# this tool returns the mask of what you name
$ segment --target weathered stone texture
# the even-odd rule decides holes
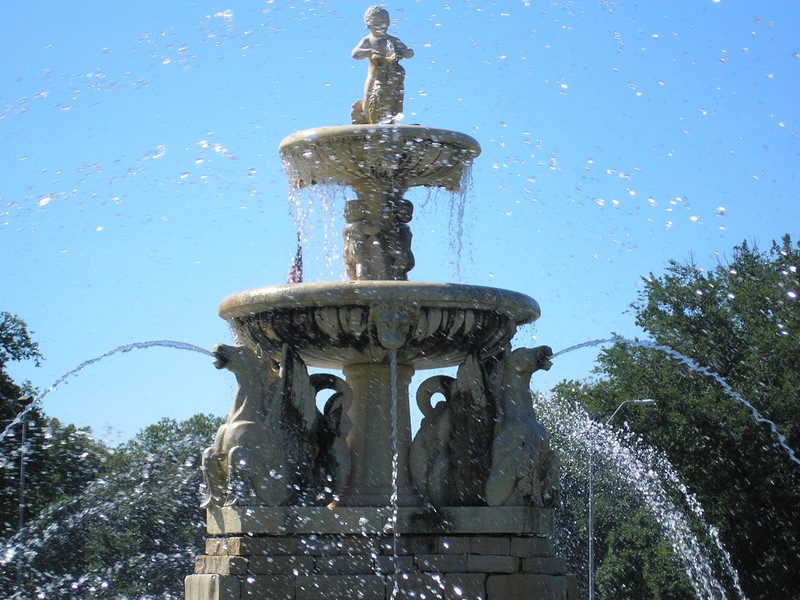
[[[395,599],[412,598],[419,600],[577,600],[577,585],[574,577],[566,575],[564,559],[555,556],[548,538],[535,536],[434,534],[401,536],[396,539],[389,536],[340,535],[282,536],[211,538],[206,543],[207,555],[197,558],[196,574],[186,579],[186,600],[193,600],[373,600],[390,599],[397,579]]]
[[[533,574],[512,574],[508,575],[490,575],[487,579],[487,595],[489,599],[516,600],[570,600],[567,595],[567,588],[566,577],[560,576]]]
[[[296,600],[331,600],[337,598],[352,600],[385,600],[385,581],[382,576],[365,574],[357,575],[304,575],[297,578],[295,590],[296,594]]]
[[[241,600],[240,590],[239,579],[235,576],[214,574],[197,574],[187,576],[184,581],[185,587],[185,600]]]

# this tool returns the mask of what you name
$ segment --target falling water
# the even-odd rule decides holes
[[[309,234],[318,226],[322,231],[322,254],[326,271],[333,274],[339,266],[338,258],[341,252],[339,241],[341,237],[336,231],[338,220],[342,211],[338,208],[346,203],[347,189],[334,183],[317,183],[310,187],[291,187],[289,193],[289,201],[290,213],[294,221],[299,240],[305,247],[308,243]],[[285,168],[290,173],[287,161],[284,161]]]
[[[39,403],[50,393],[56,390],[62,383],[81,372],[85,368],[110,356],[120,353],[125,353],[135,350],[153,347],[165,347],[196,352],[214,357],[213,353],[203,348],[185,342],[166,340],[158,340],[133,343],[117,347],[101,355],[83,362],[60,377],[52,384],[29,405],[18,414],[6,427],[0,435],[0,440],[5,438],[15,425],[21,423],[22,419],[33,407]]]
[[[397,350],[391,349],[390,356],[391,424],[392,478],[392,491],[390,499],[391,511],[391,517],[388,525],[391,529],[392,535],[392,552],[394,572],[391,600],[395,599],[399,590],[399,565],[397,548],[399,533],[397,528],[399,491],[398,487],[399,467],[398,438],[398,402]]]
[[[702,508],[699,503],[680,481],[674,469],[665,456],[652,449],[633,443],[623,443],[612,430],[592,420],[587,413],[567,409],[560,398],[534,394],[534,402],[540,418],[551,433],[593,452],[616,466],[617,470],[646,503],[681,561],[698,598],[707,599],[726,599],[725,589],[716,578],[710,561],[691,529],[686,515],[672,502],[664,482],[680,493],[691,514],[703,527],[717,549],[721,566],[740,600],[746,598],[740,586],[738,575],[732,564],[715,528],[706,524]],[[562,453],[565,457],[574,456],[580,449],[571,449]]]
[[[200,478],[195,449],[208,445],[211,440],[189,434],[171,449],[186,460],[172,461],[174,468],[173,476],[159,479],[152,471],[164,468],[159,462],[163,457],[148,454],[143,461],[136,460],[115,474],[113,480],[98,479],[91,482],[80,492],[48,507],[21,531],[4,541],[0,549],[0,571],[10,568],[20,558],[31,581],[34,598],[114,596],[115,574],[128,570],[134,570],[143,573],[167,570],[180,573],[191,563],[196,550],[197,540],[161,538],[150,551],[85,571],[47,572],[37,568],[37,561],[42,553],[53,547],[69,548],[73,536],[83,537],[86,531],[118,526],[122,522],[120,514],[131,507],[137,507],[133,512],[146,512],[154,494],[174,499],[184,497],[193,503]],[[114,481],[123,481],[127,479],[139,480],[131,492],[122,496],[118,493],[108,493],[107,488],[114,489]],[[196,521],[197,532],[203,532],[203,523],[198,514]],[[162,486],[153,487],[154,480],[162,482]],[[178,598],[168,593],[164,598]],[[18,593],[14,598],[22,598]]]
[[[420,209],[434,211],[441,205],[446,206],[448,211],[447,220],[447,240],[448,248],[453,259],[452,263],[453,275],[457,281],[461,279],[461,268],[464,257],[465,240],[468,236],[464,218],[466,211],[466,207],[472,185],[472,169],[471,164],[464,168],[459,189],[455,191],[446,191],[440,188],[426,188],[423,196],[417,203]]]
[[[762,416],[753,405],[731,387],[723,377],[706,367],[701,365],[691,358],[669,347],[646,341],[621,338],[611,338],[587,341],[561,350],[552,355],[551,359],[576,350],[588,347],[595,347],[612,343],[624,344],[629,346],[649,348],[663,352],[687,366],[689,370],[711,378],[732,398],[747,408],[756,423],[767,425],[779,445],[786,453],[796,466],[800,467],[800,460],[796,455],[793,449],[787,444],[786,439],[778,430],[774,422]]]

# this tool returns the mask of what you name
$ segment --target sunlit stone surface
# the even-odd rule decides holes
[[[186,600],[230,599],[441,598],[564,600],[577,598],[575,582],[551,547],[553,511],[559,504],[559,461],[534,411],[529,390],[533,373],[550,367],[550,347],[512,349],[511,341],[519,326],[540,318],[538,302],[517,292],[467,285],[409,282],[406,277],[414,265],[410,224],[414,206],[402,196],[411,187],[424,186],[462,192],[472,160],[481,153],[477,141],[459,132],[393,123],[403,99],[396,62],[414,53],[388,34],[388,12],[372,7],[364,18],[370,33],[353,52],[371,64],[361,108],[366,124],[309,129],[286,137],[279,147],[291,185],[300,188],[319,184],[347,186],[356,196],[345,205],[344,260],[350,282],[304,283],[259,288],[234,294],[222,301],[219,314],[232,325],[239,347],[218,346],[215,366],[233,371],[239,387],[233,406],[212,447],[203,454],[209,543],[186,582]],[[422,383],[415,397],[425,419],[412,440],[409,409],[409,385],[416,370],[457,366],[456,376],[435,375]],[[381,99],[381,72],[392,68],[390,98]],[[317,409],[317,393],[332,392],[323,410]],[[339,370],[344,378],[332,373],[309,373],[308,367]]]

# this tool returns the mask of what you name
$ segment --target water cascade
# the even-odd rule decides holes
[[[351,125],[307,129],[284,138],[279,147],[292,188],[344,186],[356,196],[344,204],[344,260],[349,282],[296,283],[248,290],[224,298],[219,313],[233,328],[238,345],[215,348],[216,366],[234,372],[239,387],[226,421],[203,456],[208,541],[193,574],[186,578],[186,600],[261,598],[406,598],[565,599],[577,597],[575,581],[552,548],[553,512],[559,501],[559,459],[533,409],[528,386],[534,371],[549,368],[549,347],[511,349],[518,326],[534,321],[541,315],[537,301],[520,293],[487,287],[407,281],[415,262],[411,249],[413,205],[403,195],[416,186],[461,192],[480,147],[472,137],[453,131],[397,123],[402,112],[404,72],[399,61],[413,57],[413,51],[387,32],[389,17],[384,8],[370,7],[364,18],[370,32],[353,51],[353,58],[368,60],[365,95],[352,106]],[[425,418],[412,440],[408,388],[416,370],[457,367],[456,376],[436,375],[422,382],[415,396]],[[316,396],[325,389],[332,393],[320,411]],[[433,406],[433,395],[445,398]]]
[[[685,487],[668,459],[654,448],[643,446],[637,439],[622,438],[613,430],[594,420],[584,411],[568,407],[558,396],[534,395],[534,404],[542,421],[560,443],[564,458],[564,472],[581,473],[587,464],[586,455],[590,448],[613,470],[624,485],[633,489],[644,502],[660,526],[662,534],[669,542],[683,566],[697,598],[728,598],[723,581],[727,582],[738,600],[746,598],[741,589],[737,573],[715,527],[706,524],[703,510],[698,501]],[[701,544],[692,522],[713,542],[713,553]],[[681,499],[680,507],[671,498],[671,492]],[[585,489],[578,492],[585,496]]]

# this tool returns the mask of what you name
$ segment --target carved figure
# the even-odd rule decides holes
[[[408,223],[412,220],[413,204],[407,200],[401,198],[396,200],[389,200],[382,208],[381,215],[374,215],[364,208],[364,202],[357,200],[348,201],[345,207],[344,248],[344,259],[348,276],[351,280],[360,279],[374,279],[407,280],[407,275],[416,263],[411,248],[412,233]]]
[[[333,501],[346,485],[351,469],[351,457],[346,438],[351,428],[351,422],[347,416],[352,400],[352,391],[344,380],[331,374],[317,373],[309,377],[316,394],[325,389],[334,391],[325,404],[323,413],[317,415],[317,428],[316,435],[318,451],[314,461],[314,468],[310,482],[302,499],[302,503],[308,505],[326,505]]]
[[[474,354],[468,356],[459,368],[456,377],[436,376],[423,382],[417,392],[417,401],[424,417],[410,450],[410,470],[417,488],[434,506],[517,505],[555,506],[558,502],[559,457],[550,448],[549,437],[543,425],[537,420],[530,396],[529,381],[534,371],[549,368],[550,347],[509,351],[482,361]],[[439,393],[446,399],[432,407],[431,398]]]
[[[411,328],[415,325],[419,315],[419,307],[398,302],[387,302],[371,304],[369,315],[370,325],[374,326],[375,334],[380,345],[387,350],[398,350],[406,343],[411,332]]]
[[[368,72],[365,84],[363,98],[354,104],[351,117],[354,124],[363,123],[392,123],[403,110],[405,69],[398,63],[401,59],[413,57],[414,52],[397,38],[387,34],[390,23],[389,13],[382,6],[371,6],[365,11],[364,22],[370,34],[362,39],[352,52],[352,57],[357,60],[368,59]]]
[[[214,350],[217,368],[226,368],[235,374],[239,387],[225,423],[219,428],[213,445],[203,452],[203,471],[206,490],[202,506],[243,505],[279,506],[301,504],[327,505],[345,483],[349,474],[350,464],[344,440],[350,425],[344,413],[350,398],[350,392],[344,381],[332,375],[310,375],[299,356],[285,348],[280,354],[280,363],[272,356],[265,356],[247,347],[219,345]],[[317,392],[323,389],[332,389],[336,392],[327,402],[324,415],[317,410],[315,400]]]
[[[410,471],[419,491],[435,506],[465,506],[486,505],[484,487],[490,468],[491,442],[494,419],[493,405],[488,396],[485,366],[472,353],[458,369],[456,378],[442,375],[429,378],[420,385],[417,392],[417,403],[424,417],[410,449]],[[432,407],[430,399],[436,394],[441,394],[445,400]]]
[[[497,409],[495,432],[491,452],[491,469],[486,484],[486,499],[490,506],[515,505],[556,506],[559,500],[558,473],[560,463],[556,453],[551,450],[549,436],[543,425],[538,421],[532,402],[529,386],[531,376],[537,370],[550,368],[551,349],[545,345],[533,349],[521,348],[502,356],[492,370],[491,382]]]
[[[267,399],[279,393],[280,378],[278,365],[270,358],[260,356],[250,348],[219,345],[213,350],[217,358],[214,364],[219,369],[226,368],[235,374],[239,386],[225,423],[218,430],[213,446],[206,449],[203,454],[202,466],[206,491],[202,507],[239,504],[253,504],[257,499],[266,504],[281,505],[288,501],[292,493],[291,488],[277,471],[269,473],[269,466],[277,457],[268,455],[273,452],[271,434],[267,425]]]
[[[412,478],[420,494],[434,506],[446,506],[451,504],[451,488],[453,473],[449,443],[453,436],[451,415],[448,404],[453,378],[445,375],[440,375],[426,379],[417,390],[417,403],[423,415],[420,427],[412,442],[409,457],[409,465]],[[430,399],[439,392],[445,399],[433,406]]]

